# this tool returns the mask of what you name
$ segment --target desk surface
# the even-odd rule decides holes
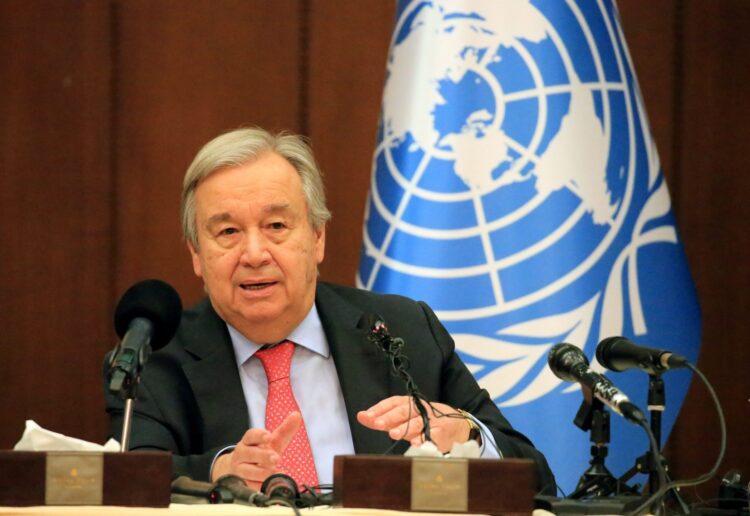
[[[236,515],[242,514],[256,516],[288,516],[293,515],[293,510],[277,506],[265,508],[259,508],[235,504],[197,505],[171,504],[169,508],[143,508],[104,506],[44,506],[22,507],[0,507],[0,516],[92,516],[96,515],[111,516],[203,516],[209,513],[211,516]],[[451,516],[446,513],[409,513],[387,510],[344,508],[334,508],[325,506],[311,509],[300,509],[301,515],[316,513],[316,516],[403,516],[407,514],[417,514],[421,516]],[[535,515],[540,513],[535,511]]]

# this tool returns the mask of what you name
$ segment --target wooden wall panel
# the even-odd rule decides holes
[[[312,138],[317,159],[326,176],[327,197],[333,218],[327,230],[326,258],[321,267],[321,275],[323,279],[353,286],[360,257],[365,200],[369,189],[372,156],[375,145],[380,104],[385,78],[386,60],[395,17],[395,3],[376,0],[352,2],[332,2],[325,0],[312,1],[309,13],[309,80],[306,124],[308,135]]]
[[[747,57],[750,53],[750,2],[742,0],[725,0],[709,2],[690,0],[682,3],[683,31],[680,48],[684,72],[681,78],[679,144],[681,170],[679,197],[681,227],[691,267],[699,293],[703,316],[703,341],[698,365],[714,385],[721,400],[727,419],[729,438],[726,458],[719,470],[719,476],[732,468],[743,469],[745,475],[750,474],[750,442],[746,434],[750,413],[750,377],[747,365],[750,361],[748,312],[750,308],[750,239],[747,228],[750,212],[747,199],[750,194],[750,156],[748,152],[750,105],[747,85],[750,81],[750,68]],[[692,384],[687,404],[678,421],[680,431],[670,445],[675,457],[675,469],[682,476],[694,476],[708,470],[718,451],[718,425],[713,406],[705,389],[696,380]],[[705,496],[716,496],[718,478],[699,490]]]
[[[300,97],[299,1],[291,0],[272,1],[214,0],[137,0],[117,2],[115,70],[115,97],[117,217],[116,223],[117,257],[115,274],[118,293],[145,277],[158,277],[176,286],[186,305],[194,301],[202,294],[202,284],[193,274],[188,253],[182,241],[178,215],[180,190],[185,170],[200,147],[221,132],[243,125],[258,125],[271,129],[299,129]]]
[[[678,176],[677,164],[673,158],[673,148],[675,144],[675,92],[679,79],[675,74],[678,66],[676,44],[678,25],[678,0],[663,0],[656,2],[644,0],[618,2],[622,28],[627,42],[646,108],[653,137],[656,143],[662,167],[667,179],[669,190],[673,190]]]
[[[109,175],[109,11],[106,2],[26,2],[21,0],[0,2],[0,120],[0,274],[0,350],[0,415],[0,449],[12,446],[22,434],[24,420],[30,418],[53,430],[99,441],[104,430],[100,373],[102,353],[112,344],[110,290],[112,274],[109,243],[111,179]]]

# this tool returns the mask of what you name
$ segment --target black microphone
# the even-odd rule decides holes
[[[284,499],[293,502],[299,498],[299,489],[293,478],[288,475],[281,473],[277,473],[271,475],[265,479],[261,486],[262,493],[269,499]]]
[[[235,503],[239,503],[257,506],[265,506],[269,497],[248,487],[240,477],[231,474],[227,474],[219,478],[215,483],[216,486],[222,487],[230,491],[234,498]]]
[[[596,356],[599,363],[606,368],[613,371],[619,372],[634,368],[638,368],[653,376],[672,368],[688,367],[688,360],[684,357],[668,351],[640,346],[621,336],[614,336],[603,340],[597,345]]]
[[[223,503],[232,503],[233,499],[232,494],[228,489],[206,482],[193,480],[192,478],[185,476],[179,476],[171,483],[171,493],[174,495],[181,495],[203,499],[212,504]]]
[[[559,378],[565,381],[581,384],[590,389],[594,396],[626,419],[636,424],[640,425],[645,422],[645,417],[642,411],[630,401],[628,397],[618,389],[605,377],[589,368],[589,362],[582,350],[572,344],[561,343],[552,347],[548,356],[548,364],[553,373]]]
[[[368,331],[368,339],[379,347],[382,351],[391,356],[402,348],[404,344],[403,339],[391,337],[387,326],[382,316],[378,314],[368,313],[362,315],[356,328]]]
[[[115,329],[121,341],[112,354],[110,362],[110,383],[109,390],[114,394],[121,394],[124,388],[130,388],[137,378],[151,351],[161,348],[171,340],[180,322],[182,306],[178,293],[169,285],[159,280],[147,280],[138,283],[129,288],[122,297],[117,306],[114,317]]]

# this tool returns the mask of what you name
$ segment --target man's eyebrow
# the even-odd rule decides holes
[[[231,214],[227,212],[224,212],[213,215],[209,217],[206,223],[207,226],[211,226],[218,223],[227,221],[232,220]]]
[[[228,212],[222,212],[210,216],[207,220],[205,225],[209,227],[216,224],[233,220],[232,214]],[[267,214],[281,213],[290,211],[291,207],[291,203],[278,203],[276,204],[271,204],[263,207],[263,212]]]
[[[291,204],[287,202],[288,203],[280,203],[268,205],[263,207],[263,212],[268,213],[275,213],[287,211],[291,208]]]

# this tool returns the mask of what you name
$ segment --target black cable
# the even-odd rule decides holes
[[[281,498],[274,497],[268,500],[263,504],[266,508],[275,505],[279,505],[287,507],[293,510],[295,516],[302,516],[299,510],[294,503],[288,500]]]
[[[402,353],[405,343],[403,339],[391,336],[382,317],[374,315],[364,316],[360,323],[369,325],[368,339],[382,349],[390,360],[392,369],[404,383],[407,393],[413,400],[415,408],[421,417],[423,425],[423,432],[425,441],[431,441],[429,422],[429,417],[425,408],[421,401],[427,401],[424,395],[423,396],[408,371],[410,364],[408,357]]]
[[[638,421],[638,424],[647,434],[650,446],[653,466],[656,470],[658,478],[658,484],[660,488],[668,484],[667,477],[659,447],[655,437],[647,421],[645,419]]]
[[[638,507],[626,516],[634,516],[638,515],[645,509],[649,508],[656,502],[662,498],[669,490],[681,487],[686,487],[698,485],[710,479],[717,473],[724,456],[726,449],[726,426],[723,411],[719,399],[710,383],[704,375],[696,367],[691,364],[687,364],[687,367],[699,377],[705,386],[714,402],[719,420],[721,439],[719,453],[715,462],[710,471],[696,478],[685,480],[672,481],[664,484],[644,502]]]
[[[297,507],[302,508],[309,508],[317,506],[326,505],[328,506],[333,505],[333,484],[323,484],[325,485],[308,486],[303,484],[303,489],[295,502]]]
[[[407,422],[406,427],[403,434],[401,438],[392,440],[393,442],[389,448],[384,451],[382,455],[387,455],[391,453],[403,438],[404,436],[408,434],[409,429],[411,421],[412,409],[412,405],[410,402],[409,406],[409,410],[407,414]]]
[[[403,354],[404,340],[398,337],[392,338],[386,332],[385,339],[389,342],[383,347],[390,359],[392,368],[399,378],[404,382],[407,392],[411,396],[415,409],[419,413],[423,423],[423,432],[425,441],[431,441],[429,421],[429,417],[425,408],[421,402],[428,400],[422,395],[413,379],[408,371],[410,366],[410,362],[407,356]]]

